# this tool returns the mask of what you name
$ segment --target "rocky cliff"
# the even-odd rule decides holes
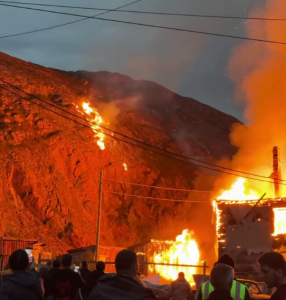
[[[151,237],[162,238],[178,235],[184,227],[195,226],[194,221],[199,216],[193,213],[198,209],[199,204],[142,199],[129,196],[133,194],[147,197],[177,199],[202,199],[196,194],[137,186],[129,183],[176,188],[193,189],[198,170],[190,163],[182,162],[138,148],[106,136],[105,141],[106,150],[102,151],[96,144],[92,130],[61,116],[65,114],[55,108],[50,111],[36,104],[40,103],[37,97],[80,116],[75,107],[84,101],[97,108],[104,121],[103,125],[124,134],[168,150],[211,161],[226,156],[232,156],[235,152],[229,141],[230,128],[236,119],[198,101],[180,96],[155,83],[143,80],[138,81],[120,74],[104,72],[89,73],[84,71],[68,72],[46,68],[11,57],[0,52],[0,78],[35,96],[29,96],[2,83],[0,84],[23,97],[18,96],[0,88],[0,205],[0,236],[34,238],[47,243],[51,249],[62,251],[72,247],[94,244],[97,216],[99,169],[112,161],[112,166],[104,169],[101,244],[125,246]],[[127,163],[128,171],[124,170],[123,163]]]

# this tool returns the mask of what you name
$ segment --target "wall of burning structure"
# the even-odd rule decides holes
[[[233,257],[235,261],[235,269],[237,277],[259,280],[262,278],[257,264],[257,260],[262,253],[274,250],[284,254],[286,247],[285,239],[286,219],[286,199],[273,199],[269,200],[264,200],[258,203],[255,201],[228,201],[220,200],[216,201],[216,215],[218,243],[218,256],[227,253]]]

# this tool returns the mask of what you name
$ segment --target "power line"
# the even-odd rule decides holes
[[[136,195],[128,194],[126,194],[122,192],[116,192],[105,190],[102,191],[105,192],[119,195],[132,197],[144,199],[151,200],[163,201],[178,202],[182,202],[199,203],[205,203],[209,204],[211,202],[207,201],[192,200],[188,200],[168,199],[164,198],[148,197]]]
[[[120,136],[142,144],[145,146],[154,148],[160,151],[162,151],[172,155],[178,156],[188,161],[188,160],[200,163],[214,167],[229,171],[235,172],[240,174],[230,174],[240,177],[244,177],[240,175],[241,174],[243,174],[252,176],[260,178],[269,179],[269,177],[251,173],[237,170],[225,167],[210,163],[206,162],[193,158],[161,148],[156,146],[137,139],[130,137],[117,131],[113,130],[101,125],[97,124],[97,126],[101,128],[116,134]],[[93,125],[95,125],[84,118],[55,105],[36,96],[24,91],[17,87],[2,79],[0,79],[2,82],[10,86],[31,97],[33,97],[46,104],[60,110],[65,113],[89,123],[89,124]],[[206,169],[218,171],[218,172],[221,170],[217,170],[210,168],[206,168]],[[286,180],[281,179],[280,182],[285,182]],[[197,166],[204,167],[204,166],[199,165],[192,163]],[[265,182],[274,183],[271,181],[263,181]],[[243,178],[247,178],[251,179],[249,177],[245,177]],[[112,136],[113,138],[112,134],[107,136]],[[229,174],[231,173],[228,173],[224,172],[224,173]],[[107,135],[106,133],[103,134]]]
[[[194,14],[180,13],[173,13],[163,12],[145,11],[131,10],[113,9],[114,12],[129,13],[141,14],[156,15],[170,16],[189,17],[209,18],[230,19],[247,20],[270,21],[286,21],[286,19],[280,18],[274,18],[252,17],[233,16],[213,15]],[[75,9],[89,10],[106,11],[110,9],[104,8],[85,7],[79,6],[58,5],[52,4],[32,3],[28,2],[6,1],[0,1],[0,3],[18,4],[25,5],[37,6],[48,7],[62,8]]]
[[[144,142],[130,137],[128,136],[100,125],[98,126],[121,136],[142,144],[145,146],[155,148],[161,152],[157,152],[148,148],[143,147],[125,140],[119,138],[109,134],[102,132],[105,135],[124,142],[126,143],[140,148],[155,153],[171,158],[182,161],[186,161],[191,160],[198,161],[198,160],[166,150],[161,148]],[[7,82],[2,79],[0,79],[4,83],[8,84],[8,85],[31,97],[33,97],[48,105],[60,110],[66,113],[82,120],[92,125],[95,125],[91,122],[90,122],[84,118],[59,107],[40,98],[36,96],[26,92],[15,86]],[[204,168],[210,170],[223,173],[234,176],[239,177],[270,183],[272,184],[274,182],[267,180],[263,180],[246,176],[243,176],[239,174],[235,174],[228,172],[193,163],[193,165]],[[81,123],[60,114],[49,109],[42,105],[39,106],[46,109],[68,119],[90,128],[90,126]],[[211,164],[212,166],[229,170],[230,171],[239,172],[243,174],[244,172],[226,168],[217,165]],[[30,102],[30,99],[21,96],[2,86],[6,90]],[[184,158],[186,160],[183,160],[177,157],[172,156],[162,153],[161,151],[177,156]],[[270,178],[261,175],[253,174],[253,176],[269,179]],[[286,185],[286,184],[280,183],[286,180],[280,180],[279,184]],[[37,102],[31,102],[37,105]],[[205,162],[201,163],[209,164]],[[246,173],[251,175],[251,173]]]
[[[220,37],[224,37],[243,40],[253,41],[265,43],[284,45],[286,45],[286,42],[253,38],[238,36],[230,35],[200,31],[184,29],[165,26],[154,25],[150,24],[135,22],[128,21],[124,21],[113,19],[101,18],[94,16],[86,16],[78,14],[69,13],[47,10],[39,9],[27,7],[19,6],[4,4],[0,4],[0,5],[10,7],[20,8],[30,10],[39,11],[58,14],[65,15],[81,17],[85,18],[80,20],[59,25],[57,27],[66,25],[88,19],[93,19],[112,22],[145,27],[162,29],[175,31],[182,32],[194,33],[198,34],[214,36]],[[56,27],[47,27],[49,28],[44,28],[36,30],[9,35],[4,36],[0,36],[0,38],[5,38],[27,34],[46,30],[51,29]]]
[[[158,189],[167,190],[179,191],[186,192],[190,192],[207,193],[211,193],[212,191],[193,190],[185,189],[169,188],[165,187],[161,187],[150,185],[152,186],[148,185],[140,184],[128,182],[115,180],[113,179],[104,178],[104,180],[114,182],[122,183],[136,186],[140,186],[145,187]]]
[[[100,13],[90,17],[88,16],[84,17],[84,18],[73,21],[68,22],[40,29],[33,30],[20,33],[3,36],[0,36],[0,38],[6,38],[24,35],[49,30],[65,26],[69,25],[83,21],[88,20],[86,19],[94,18],[98,16],[106,14],[115,10],[118,10],[125,7],[129,6],[138,2],[143,1],[141,0],[137,0],[128,4],[112,9],[107,10],[106,12]],[[3,5],[4,4],[0,4],[1,5]],[[5,5],[5,6],[9,6],[7,5]],[[19,6],[14,6],[17,7]],[[20,6],[19,8],[21,8]]]

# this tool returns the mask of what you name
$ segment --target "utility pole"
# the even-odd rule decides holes
[[[96,241],[94,257],[94,259],[97,263],[98,262],[99,256],[99,245],[100,229],[101,211],[102,193],[102,188],[103,174],[103,170],[104,168],[112,165],[111,161],[110,163],[107,164],[107,165],[100,169],[100,176],[99,187],[98,194],[99,192],[98,209],[98,217],[97,224]]]
[[[101,210],[102,192],[102,182],[103,172],[103,168],[101,168],[100,170],[100,174],[99,191],[99,195],[98,208],[98,212],[97,229],[96,237],[95,254],[95,261],[98,262],[99,254],[99,242],[100,228]]]

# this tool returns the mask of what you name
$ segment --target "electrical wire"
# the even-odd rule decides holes
[[[143,0],[137,0],[130,3],[120,6],[116,8],[107,10],[106,12],[100,13],[90,17],[88,16],[84,17],[84,18],[73,21],[68,22],[40,29],[33,30],[20,33],[3,36],[0,36],[1,40],[3,38],[7,38],[12,37],[25,35],[43,31],[49,30],[65,26],[77,23],[89,19],[94,18],[98,16],[106,14],[115,10],[119,10],[120,9],[142,1]],[[4,5],[2,4],[0,4],[0,5]],[[5,6],[7,6],[6,4]],[[16,7],[18,7],[17,5]],[[19,8],[21,8],[20,6]]]
[[[165,201],[176,202],[180,202],[199,203],[203,203],[210,204],[210,201],[206,201],[192,200],[186,200],[172,199],[160,198],[152,197],[148,197],[136,195],[128,194],[121,192],[115,192],[107,190],[103,190],[103,192],[105,192],[120,195],[125,196],[138,198],[150,200]]]
[[[114,182],[127,184],[135,186],[139,186],[151,188],[166,190],[180,191],[185,192],[190,192],[207,193],[211,193],[212,191],[195,190],[185,189],[170,188],[154,186],[152,184],[151,186],[149,185],[140,184],[128,182],[116,180],[113,179],[103,178],[104,180]]]
[[[65,118],[90,129],[90,126],[87,125],[70,118],[52,110],[36,102],[31,101],[31,99],[27,98],[24,97],[0,85],[1,88],[25,100],[30,102],[43,108],[64,118]],[[110,134],[108,134],[103,132],[101,133],[112,138],[128,144],[142,149],[145,150],[170,158],[183,162],[189,162],[186,160],[184,160],[177,157],[171,156],[161,152],[157,152],[149,148],[145,148],[137,144],[134,144],[128,141],[121,139]],[[214,171],[234,176],[238,177],[242,177],[248,179],[259,181],[261,182],[265,182],[273,184],[273,182],[251,177],[239,175],[240,174],[235,174],[228,172],[212,168],[194,163],[191,163],[195,166]],[[286,185],[281,182],[285,180],[280,180],[278,184],[282,185]],[[84,121],[87,122],[92,125],[95,125],[87,120]],[[35,95],[35,98],[39,99],[41,98],[37,98]],[[67,111],[63,110],[64,111],[69,114]],[[23,91],[23,93],[27,93],[25,92]]]
[[[286,21],[286,19],[282,18],[274,18],[252,17],[231,16],[215,15],[207,15],[199,14],[177,13],[159,12],[149,11],[127,10],[117,9],[112,10],[115,12],[128,13],[140,14],[157,15],[169,16],[188,17],[210,18],[227,19],[249,20],[268,21]],[[0,3],[16,4],[25,5],[37,6],[48,7],[62,8],[75,9],[89,10],[106,11],[110,9],[104,8],[85,7],[79,6],[75,6],[61,5],[51,4],[33,3],[27,2],[7,1],[0,1]]]
[[[52,13],[72,16],[83,17],[84,19],[79,20],[59,25],[62,26],[67,25],[84,20],[89,19],[93,19],[112,22],[145,27],[162,29],[181,32],[195,33],[198,34],[213,36],[244,40],[253,41],[273,44],[286,45],[286,42],[271,40],[262,39],[245,37],[240,36],[230,35],[201,31],[185,29],[165,26],[155,25],[144,23],[135,22],[104,18],[100,18],[96,16],[86,16],[77,14],[55,11],[39,9],[28,7],[12,5],[4,4],[0,4],[1,6],[19,8],[30,10],[37,11]],[[46,30],[51,29],[56,27],[47,27],[49,28],[44,28],[36,30],[14,34],[10,35],[0,36],[0,38],[5,38],[27,34]]]
[[[103,129],[107,130],[120,136],[144,145],[145,146],[154,148],[160,151],[162,151],[172,155],[178,156],[185,159],[187,161],[189,160],[207,165],[225,170],[234,172],[239,173],[241,173],[237,175],[233,174],[230,175],[233,175],[241,177],[240,174],[243,174],[252,176],[265,179],[269,179],[269,177],[251,173],[237,170],[225,167],[195,159],[178,153],[167,150],[134,138],[128,136],[117,131],[113,130],[101,125],[97,124],[97,126]],[[78,115],[68,111],[60,107],[42,99],[25,91],[24,91],[8,82],[2,79],[0,79],[2,82],[10,86],[31,97],[33,97],[44,103],[72,116],[82,120],[89,123],[89,124],[93,125],[95,125],[84,118]],[[278,181],[281,182],[285,182],[286,180],[281,180]],[[272,181],[264,181],[266,182],[273,183]],[[208,169],[213,170],[215,169],[210,168],[206,168]],[[112,135],[107,135],[112,137],[114,136]],[[204,167],[200,165],[196,165],[202,167]],[[243,177],[246,178],[251,179],[248,177]],[[214,170],[220,172],[219,171],[221,170]],[[106,135],[108,134],[104,133],[102,133]],[[225,174],[229,174],[231,173],[227,173]]]

